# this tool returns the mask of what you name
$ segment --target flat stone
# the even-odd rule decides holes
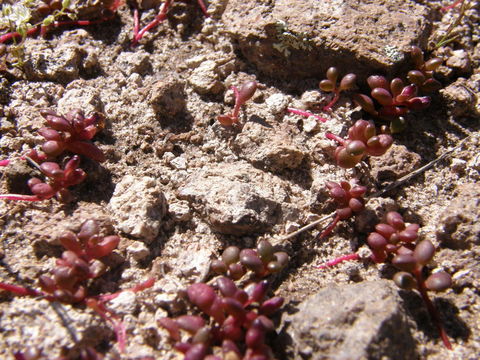
[[[410,332],[406,315],[397,289],[391,281],[381,280],[373,282],[364,282],[356,284],[340,286],[333,285],[323,289],[300,304],[296,313],[288,316],[284,320],[285,324],[284,335],[288,336],[293,348],[288,358],[303,359],[333,359],[338,360],[383,359],[414,359],[418,357],[415,348],[415,342]]]
[[[205,168],[194,173],[188,177],[185,184],[179,189],[178,198],[189,201],[191,205],[200,215],[215,231],[226,234],[242,235],[265,231],[274,226],[279,218],[282,204],[288,201],[288,196],[282,182],[271,174],[261,171],[246,163],[239,162],[235,164],[216,164]]]
[[[331,66],[337,66],[342,74],[354,71],[362,78],[372,73],[372,71],[390,73],[405,60],[404,53],[409,51],[411,44],[425,47],[431,28],[431,9],[413,1],[397,0],[363,1],[353,0],[340,0],[322,1],[300,0],[254,1],[230,0],[222,17],[226,29],[238,45],[245,58],[262,72],[270,76],[283,78],[302,77],[324,77],[326,69]]]

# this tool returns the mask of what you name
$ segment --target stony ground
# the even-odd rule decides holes
[[[431,49],[458,15],[458,7],[444,14],[438,10],[450,1],[277,1],[209,0],[210,19],[204,18],[195,1],[176,3],[166,21],[131,48],[133,20],[130,7],[121,7],[113,21],[88,27],[58,29],[44,38],[29,38],[25,44],[24,70],[6,70],[0,77],[1,158],[15,158],[42,141],[36,131],[45,123],[38,110],[48,108],[63,114],[74,108],[105,113],[107,119],[105,129],[94,140],[108,158],[102,165],[85,159],[81,164],[88,174],[87,181],[73,189],[74,201],[65,205],[54,199],[35,203],[1,201],[0,206],[1,251],[3,255],[0,280],[33,286],[38,276],[49,271],[62,250],[55,236],[67,229],[77,230],[84,219],[98,219],[105,234],[118,233],[122,238],[119,248],[107,261],[112,270],[93,285],[96,291],[104,293],[130,287],[153,275],[157,280],[153,288],[137,294],[126,293],[110,305],[123,318],[129,335],[126,353],[120,356],[111,329],[87,308],[49,303],[45,300],[0,294],[0,358],[13,358],[12,352],[38,345],[52,359],[64,349],[91,345],[109,358],[131,359],[148,355],[161,359],[177,359],[165,332],[156,326],[156,318],[181,313],[183,302],[176,293],[205,273],[210,261],[229,245],[252,246],[263,237],[284,248],[292,256],[288,269],[275,280],[275,292],[286,298],[286,310],[280,317],[279,337],[272,338],[279,359],[476,359],[480,350],[479,293],[480,219],[479,94],[480,88],[479,1],[469,1],[472,7],[452,33],[459,35],[455,41],[431,53],[446,60],[436,76],[444,85],[427,111],[408,114],[408,129],[395,137],[395,146],[382,158],[369,159],[353,170],[341,170],[331,158],[335,145],[324,137],[324,132],[344,133],[361,112],[345,95],[323,123],[286,113],[287,106],[318,111],[332,96],[317,90],[328,66],[337,65],[342,73],[357,72],[361,84],[369,74],[382,73],[390,76],[408,69],[408,48],[412,44]],[[454,288],[434,296],[453,345],[453,351],[445,350],[418,294],[400,291],[392,284],[392,268],[367,261],[342,264],[322,271],[314,266],[365,246],[365,235],[386,211],[399,210],[408,221],[421,223],[421,236],[439,246],[432,268],[447,270],[454,278]],[[340,225],[326,241],[315,240],[321,226],[285,240],[286,235],[334,210],[327,197],[324,181],[358,178],[372,194],[457,146],[451,155],[409,181],[380,196],[371,196],[366,215]],[[233,93],[228,87],[256,79],[260,88],[241,114],[242,128],[226,129],[215,120],[218,115],[232,111]],[[1,187],[3,193],[29,193],[24,182],[36,172],[18,160],[2,170]],[[152,19],[156,11],[143,2],[142,24]]]

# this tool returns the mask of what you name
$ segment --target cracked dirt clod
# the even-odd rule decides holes
[[[112,211],[112,217],[116,224],[117,229],[125,233],[148,243],[152,241],[158,234],[162,222],[161,222],[167,211],[167,205],[166,200],[155,179],[148,177],[135,177],[127,174],[117,185],[109,204]]]
[[[199,171],[188,178],[185,185],[179,189],[178,195],[181,199],[188,200],[192,205],[211,226],[214,230],[224,234],[233,234],[237,235],[250,234],[264,231],[270,228],[278,221],[282,204],[288,198],[286,190],[276,178],[245,163],[238,163],[234,165],[228,164],[218,164]]]

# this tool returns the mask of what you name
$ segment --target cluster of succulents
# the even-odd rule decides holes
[[[389,81],[386,77],[379,75],[373,75],[367,78],[367,83],[371,90],[369,95],[358,93],[354,95],[354,101],[365,111],[375,117],[391,121],[390,130],[393,133],[402,131],[406,125],[403,116],[412,111],[416,111],[426,109],[431,104],[431,98],[428,96],[419,96],[420,92],[427,93],[431,93],[440,89],[441,85],[439,81],[433,78],[433,73],[442,63],[442,59],[437,57],[425,61],[422,50],[416,46],[412,46],[411,51],[411,56],[415,69],[409,71],[407,75],[408,84],[398,77]]]
[[[342,181],[339,183],[328,181],[325,186],[329,189],[329,196],[333,199],[337,206],[336,215],[333,221],[324,229],[320,235],[320,238],[324,238],[333,231],[334,228],[340,220],[345,220],[362,211],[365,207],[365,200],[363,197],[368,189],[364,186],[352,183],[346,181]]]
[[[71,197],[68,188],[84,181],[87,175],[80,167],[80,155],[88,157],[95,161],[102,162],[106,159],[104,153],[90,141],[99,130],[103,129],[104,123],[104,115],[95,113],[89,117],[85,117],[83,111],[79,109],[74,109],[64,116],[59,115],[51,110],[42,110],[41,114],[46,120],[48,126],[39,129],[38,132],[47,140],[41,145],[42,151],[32,149],[23,157],[31,162],[45,177],[44,181],[36,177],[29,179],[28,185],[33,195],[11,194],[1,194],[0,199],[8,200],[39,201],[49,199],[55,196],[62,202],[69,202]],[[63,170],[57,162],[45,160],[62,155],[66,150],[77,155],[66,161]],[[5,166],[11,161],[3,160],[0,165]]]
[[[366,155],[375,156],[381,156],[389,149],[393,142],[392,136],[388,134],[379,134],[377,135],[375,126],[373,122],[364,120],[357,120],[352,127],[349,128],[346,140],[332,133],[326,133],[327,138],[335,141],[340,144],[336,149],[334,155],[337,165],[343,168],[352,168],[362,160]]]
[[[59,115],[51,110],[43,110],[39,113],[46,119],[48,126],[38,130],[39,134],[45,138],[46,142],[41,145],[42,149],[48,156],[55,157],[66,151],[85,156],[95,161],[100,162],[105,161],[105,155],[97,146],[90,142],[97,132],[103,129],[104,125],[104,116],[99,113],[95,113],[88,117],[85,116],[82,110],[78,109],[73,109],[64,116]]]
[[[374,231],[369,235],[367,240],[368,244],[372,251],[372,259],[376,262],[389,262],[400,270],[393,277],[394,282],[401,288],[407,290],[415,289],[419,291],[426,305],[431,317],[439,332],[445,346],[451,350],[451,345],[444,328],[441,322],[436,308],[429,298],[427,291],[440,292],[452,287],[452,278],[446,271],[439,271],[429,275],[425,280],[424,275],[424,267],[432,260],[436,250],[433,244],[428,240],[423,240],[417,243],[419,226],[418,224],[405,224],[402,216],[397,212],[392,211],[386,214],[386,223],[377,224]]]
[[[236,246],[231,246],[226,248],[223,252],[221,258],[211,262],[211,270],[215,273],[221,275],[226,275],[235,280],[242,278],[246,274],[248,269],[258,276],[265,276],[272,273],[276,273],[280,271],[287,265],[289,257],[287,253],[282,251],[276,251],[270,242],[266,240],[261,240],[255,249],[241,249]]]
[[[28,180],[28,185],[33,195],[11,194],[0,194],[0,199],[9,200],[34,201],[42,201],[56,196],[60,202],[68,202],[71,197],[68,188],[71,186],[76,185],[84,181],[87,175],[79,166],[80,162],[80,158],[76,155],[66,162],[62,170],[57,162],[44,162],[40,165],[36,164],[41,172],[46,178],[44,182],[40,178],[34,177]]]
[[[217,120],[224,126],[230,126],[239,124],[239,115],[241,106],[253,96],[257,88],[257,81],[249,81],[242,84],[239,90],[237,87],[233,86],[230,88],[233,90],[235,98],[235,103],[233,111],[231,114],[221,115],[217,116]]]
[[[57,259],[55,268],[51,270],[51,276],[41,275],[38,280],[40,290],[7,283],[0,281],[0,289],[21,296],[39,297],[52,302],[56,301],[71,304],[83,304],[93,310],[107,323],[112,327],[116,335],[119,349],[123,352],[126,345],[126,331],[122,320],[106,306],[107,302],[119,296],[124,290],[109,294],[103,294],[92,296],[88,294],[88,281],[97,278],[106,272],[107,267],[100,259],[110,254],[118,246],[120,239],[117,235],[101,236],[98,223],[94,220],[87,220],[81,226],[80,231],[76,234],[72,232],[66,232],[59,236],[58,240],[66,250],[62,253],[61,258]],[[153,287],[155,280],[151,278],[126,291],[137,292]],[[36,359],[33,354],[37,354],[38,359],[42,359],[41,352],[32,349],[32,356],[27,352],[16,355],[18,359]],[[101,359],[102,357],[93,350],[86,349],[83,359]]]
[[[176,318],[161,318],[158,324],[168,331],[171,339],[175,341],[175,348],[184,354],[184,360],[192,360],[196,359],[213,360],[229,359],[233,360],[274,359],[272,349],[266,343],[267,334],[274,331],[275,327],[274,323],[270,317],[283,306],[284,299],[280,296],[268,298],[269,281],[262,278],[271,273],[279,271],[285,266],[289,256],[283,252],[276,252],[271,244],[265,240],[260,242],[256,249],[245,249],[241,250],[235,247],[229,247],[223,252],[221,260],[215,261],[211,264],[212,271],[226,275],[215,279],[214,286],[203,283],[194,283],[187,288],[187,294],[190,302],[196,306],[203,315],[183,315]],[[250,270],[255,280],[248,282],[243,286],[234,282],[245,275],[244,271],[233,270],[238,265]]]
[[[57,260],[55,268],[51,272],[53,276],[42,275],[39,279],[39,284],[44,292],[52,295],[56,300],[66,303],[74,303],[83,301],[87,295],[85,284],[86,280],[96,278],[103,274],[106,270],[106,266],[99,259],[110,254],[119,244],[120,239],[117,235],[105,236],[99,235],[99,224],[94,220],[87,220],[82,225],[79,233],[75,234],[69,231],[63,234],[59,237],[59,241],[66,250],[62,254],[61,258]]]

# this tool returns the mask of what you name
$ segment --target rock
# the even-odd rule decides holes
[[[118,296],[109,302],[109,308],[113,311],[118,315],[123,315],[132,314],[135,310],[137,308],[138,304],[136,300],[136,294],[132,291],[122,291]]]
[[[340,286],[333,285],[323,289],[300,304],[296,313],[288,316],[283,320],[287,327],[283,331],[286,336],[290,337],[294,348],[289,351],[295,353],[288,358],[301,359],[333,359],[337,360],[376,359],[413,359],[418,357],[415,350],[415,342],[410,332],[406,315],[397,289],[392,282],[385,280],[380,280],[373,282],[364,282],[356,284]]]
[[[134,73],[137,73],[143,75],[151,69],[150,54],[142,50],[134,52],[124,52],[120,53],[116,59],[115,63],[118,70],[128,77],[129,76]]]
[[[276,172],[285,169],[293,169],[297,168],[301,165],[303,160],[307,155],[306,151],[303,146],[295,142],[287,132],[281,130],[268,127],[256,122],[247,122],[244,127],[242,132],[237,136],[233,144],[234,150],[242,157],[257,167],[264,168]]]
[[[468,54],[465,50],[461,49],[459,50],[455,50],[453,51],[451,56],[448,58],[445,65],[456,70],[460,73],[463,74],[469,73],[471,70],[471,63],[470,58]]]
[[[79,77],[79,71],[84,53],[76,44],[72,43],[59,44],[54,49],[52,44],[39,40],[29,39],[25,42],[26,50],[26,60],[24,66],[25,74],[28,80],[33,81],[55,81],[64,84],[68,83]]]
[[[389,150],[382,156],[376,157],[372,156],[368,158],[369,163],[371,167],[371,175],[377,180],[379,184],[384,185],[387,183],[392,182],[410,173],[421,166],[421,157],[416,153],[410,151],[403,145],[399,145],[393,144]]]
[[[455,82],[440,90],[439,93],[443,97],[443,101],[448,108],[451,115],[458,117],[461,116],[480,116],[480,98],[476,94],[480,93],[480,74],[473,74],[469,79],[462,78],[458,78]]]
[[[94,112],[100,112],[103,108],[103,104],[100,97],[100,92],[98,88],[89,84],[84,80],[76,80],[69,84],[69,87],[62,97],[58,102],[58,113],[62,114],[66,114],[73,109],[77,108],[83,110],[86,116],[90,116]]]
[[[304,120],[303,121],[303,130],[307,133],[311,133],[316,131],[319,127],[319,122],[314,116],[310,116]]]
[[[179,222],[186,221],[190,220],[192,217],[192,212],[189,206],[187,201],[177,201],[175,202],[169,203],[169,213],[174,220]]]
[[[109,206],[112,212],[112,217],[118,230],[148,243],[152,241],[158,234],[161,225],[161,221],[167,211],[167,202],[155,179],[148,177],[135,177],[127,174],[117,185],[110,201]]]
[[[219,75],[216,70],[217,68],[217,63],[212,60],[207,60],[202,62],[198,67],[194,69],[191,75],[188,80],[190,85],[194,88],[194,90],[200,94],[217,94],[221,92],[224,88],[223,84],[219,80]]]
[[[185,104],[186,95],[184,90],[185,84],[183,80],[173,76],[168,77],[157,81],[150,86],[147,90],[149,94],[148,100],[154,111],[159,115],[170,118],[174,117],[185,110],[186,102]]]
[[[288,202],[288,196],[282,182],[274,176],[259,170],[246,163],[239,162],[234,164],[216,164],[208,166],[194,173],[187,178],[185,185],[179,189],[178,197],[189,201],[192,207],[200,213],[201,217],[205,219],[215,231],[225,234],[244,235],[268,230],[279,220],[282,204]]]
[[[290,101],[289,97],[279,93],[280,94],[274,94],[269,97],[265,100],[265,102],[271,113],[275,115],[278,114],[285,112],[288,106]]]
[[[343,73],[354,71],[360,78],[364,78],[374,72],[391,73],[405,58],[404,53],[409,50],[411,43],[424,48],[430,32],[432,12],[429,8],[413,1],[395,0],[368,1],[347,0],[321,1],[299,0],[295,1],[281,0],[269,2],[259,0],[246,2],[239,0],[230,0],[227,5],[222,17],[226,30],[237,43],[246,59],[264,73],[275,78],[310,77],[324,77],[327,67],[334,65]]]
[[[466,183],[458,186],[456,196],[445,208],[440,218],[437,233],[437,237],[444,246],[454,249],[468,249],[475,245],[480,245],[480,183]]]
[[[127,247],[127,252],[134,260],[139,261],[143,260],[145,258],[150,255],[150,251],[143,242],[139,241],[134,241],[131,245]]]

